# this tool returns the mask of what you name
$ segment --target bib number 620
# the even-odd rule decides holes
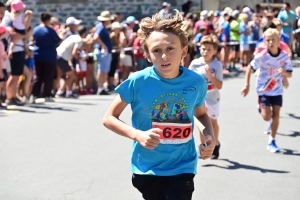
[[[176,138],[180,139],[181,138],[185,138],[189,137],[190,133],[191,133],[191,129],[190,127],[182,129],[180,128],[173,128],[173,129],[170,127],[166,127],[163,129],[163,133],[162,133],[164,138],[172,138],[176,139]]]

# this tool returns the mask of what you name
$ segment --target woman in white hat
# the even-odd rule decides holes
[[[111,50],[112,52],[113,44],[110,38],[109,32],[106,28],[110,28],[111,24],[112,18],[109,11],[103,11],[97,18],[101,23],[97,24],[96,27],[96,31],[94,35],[95,48],[95,52],[94,52],[97,57],[98,67],[98,72],[97,76],[98,84],[98,94],[101,95],[109,95],[109,94],[104,88],[104,83],[106,82],[111,63],[112,57]]]

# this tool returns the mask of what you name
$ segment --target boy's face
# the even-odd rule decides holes
[[[208,60],[213,58],[214,55],[216,55],[217,51],[214,47],[213,45],[209,44],[202,44],[200,48],[201,55],[202,55],[204,59],[208,59]]]
[[[183,48],[180,41],[180,38],[172,33],[166,32],[152,32],[146,41],[147,46],[149,51],[146,55],[148,59],[148,61],[153,63],[156,70],[159,75],[164,78],[174,78],[178,76],[179,72],[179,67],[181,62],[181,58],[187,56],[187,46]]]
[[[273,51],[277,50],[279,47],[279,40],[278,36],[277,36],[274,34],[269,34],[264,37],[264,41],[268,49],[268,50]]]

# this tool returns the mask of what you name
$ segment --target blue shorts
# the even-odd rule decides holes
[[[282,97],[282,95],[274,96],[269,96],[263,95],[258,97],[258,101],[260,108],[264,108],[275,105],[278,106],[282,107],[283,102]]]
[[[112,54],[110,53],[106,53],[102,54],[100,50],[96,48],[94,52],[97,58],[98,66],[98,72],[107,73],[110,71],[110,67],[112,59]]]

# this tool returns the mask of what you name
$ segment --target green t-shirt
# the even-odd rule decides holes
[[[238,41],[239,41],[240,37],[239,32],[239,22],[235,20],[233,20],[230,24],[230,31],[231,29],[230,34],[230,36],[231,40]]]

